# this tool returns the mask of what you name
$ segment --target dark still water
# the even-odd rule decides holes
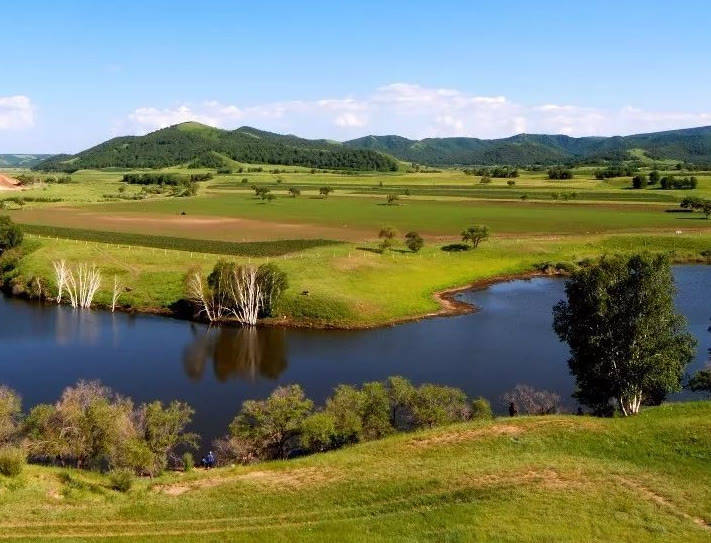
[[[417,383],[428,382],[458,386],[471,395],[484,395],[499,409],[499,396],[520,382],[559,392],[570,408],[573,383],[566,366],[567,349],[552,332],[552,306],[563,297],[564,280],[542,278],[498,284],[485,290],[462,293],[461,298],[481,308],[474,314],[425,320],[383,329],[360,331],[333,331],[217,328],[158,317],[92,312],[76,312],[67,307],[43,306],[0,297],[0,381],[22,393],[25,410],[40,402],[55,402],[63,388],[81,379],[96,379],[138,402],[152,399],[187,401],[196,411],[193,428],[203,436],[205,444],[224,432],[244,399],[264,398],[278,384],[301,383],[310,397],[321,403],[337,383],[356,384],[402,374]],[[691,332],[699,339],[698,357],[690,370],[703,366],[711,343],[711,333],[707,332],[711,310],[711,267],[684,266],[674,269],[679,291],[677,305],[688,319]]]

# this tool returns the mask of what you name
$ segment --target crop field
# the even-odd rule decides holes
[[[0,539],[30,541],[66,539],[129,541],[234,541],[517,541],[604,541],[686,543],[709,541],[711,535],[710,402],[697,402],[646,409],[637,417],[611,419],[568,416],[523,417],[471,423],[401,435],[299,459],[186,473],[168,472],[156,479],[141,478],[126,494],[111,490],[106,476],[96,472],[29,466],[17,480],[0,477]]]

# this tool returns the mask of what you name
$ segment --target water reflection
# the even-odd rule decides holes
[[[54,307],[55,321],[55,337],[58,345],[68,345],[78,340],[88,344],[96,344],[100,336],[101,330],[104,325],[103,321],[103,317],[99,312],[74,309],[60,306]]]
[[[207,365],[212,364],[217,381],[224,382],[230,379],[240,379],[253,382],[259,377],[274,380],[287,368],[286,345],[286,330],[281,328],[264,328],[258,329],[254,327],[228,328],[224,327],[205,327],[192,324],[191,331],[194,340],[184,349],[183,362],[185,372],[192,380],[199,381],[203,376]]]

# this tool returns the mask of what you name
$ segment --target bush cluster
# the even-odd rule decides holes
[[[573,179],[574,175],[571,169],[559,166],[555,166],[548,170],[548,178],[552,180],[562,180]]]
[[[452,387],[427,384],[416,387],[403,377],[390,377],[387,381],[366,383],[360,387],[341,385],[335,389],[322,408],[316,409],[312,400],[308,399],[299,385],[280,386],[265,400],[243,402],[241,410],[230,424],[228,434],[214,443],[221,463],[237,462],[246,463],[262,460],[285,458],[328,450],[363,441],[378,439],[397,432],[405,432],[468,420],[493,418],[491,408],[487,401],[480,397],[473,404],[462,390]]]
[[[680,189],[697,189],[698,181],[695,176],[689,176],[679,179],[672,175],[661,177],[660,185],[663,190]]]
[[[154,476],[177,462],[174,451],[181,446],[196,446],[197,435],[184,432],[194,412],[187,404],[175,401],[166,406],[157,401],[136,406],[130,399],[119,396],[97,382],[80,382],[64,390],[60,399],[54,404],[40,404],[31,409],[25,418],[20,418],[20,400],[17,394],[3,386],[0,391],[0,471],[16,471],[28,456],[31,461],[110,471],[123,470],[133,473]]]

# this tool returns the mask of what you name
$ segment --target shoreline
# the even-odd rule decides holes
[[[532,270],[530,271],[499,275],[474,281],[458,286],[435,291],[431,296],[441,306],[437,310],[422,314],[401,317],[381,322],[344,325],[317,321],[297,321],[284,316],[283,318],[271,317],[257,322],[256,327],[275,327],[299,329],[355,331],[391,327],[427,319],[442,317],[452,317],[476,312],[479,308],[472,304],[457,299],[456,297],[460,292],[482,290],[496,284],[519,280],[527,280],[540,277],[556,278],[568,275],[562,271],[545,272]],[[129,315],[142,315],[160,317],[221,327],[240,327],[240,323],[228,321],[212,323],[186,316],[168,308],[152,307],[139,308],[122,306],[117,306],[114,312]],[[14,294],[11,289],[1,288],[0,293],[9,299],[45,306],[69,306],[65,303],[58,304],[50,299],[39,299],[28,296],[26,293]],[[97,305],[88,310],[112,313],[109,306]]]
[[[459,316],[476,312],[479,308],[475,305],[456,299],[457,294],[467,291],[483,290],[493,285],[518,280],[528,280],[536,278],[563,278],[569,275],[565,270],[552,269],[548,271],[532,270],[492,276],[472,281],[462,285],[436,291],[430,295],[441,306],[437,310],[422,314],[405,316],[375,323],[348,324],[348,325],[314,321],[296,321],[285,316],[283,318],[271,317],[257,322],[256,327],[276,327],[298,329],[354,331],[391,327],[432,318]],[[168,308],[152,307],[141,308],[117,306],[115,312],[131,315],[139,315],[154,316],[204,324],[211,326],[240,327],[240,323],[227,321],[216,323],[212,323],[186,316]],[[17,299],[36,304],[52,306],[69,304],[57,304],[49,299],[37,299],[26,295],[26,293],[16,294],[7,288],[0,288],[2,295],[10,299]],[[709,259],[686,259],[672,262],[672,265],[710,265]],[[97,305],[88,311],[111,312],[109,306]],[[182,303],[182,299],[174,303]]]

